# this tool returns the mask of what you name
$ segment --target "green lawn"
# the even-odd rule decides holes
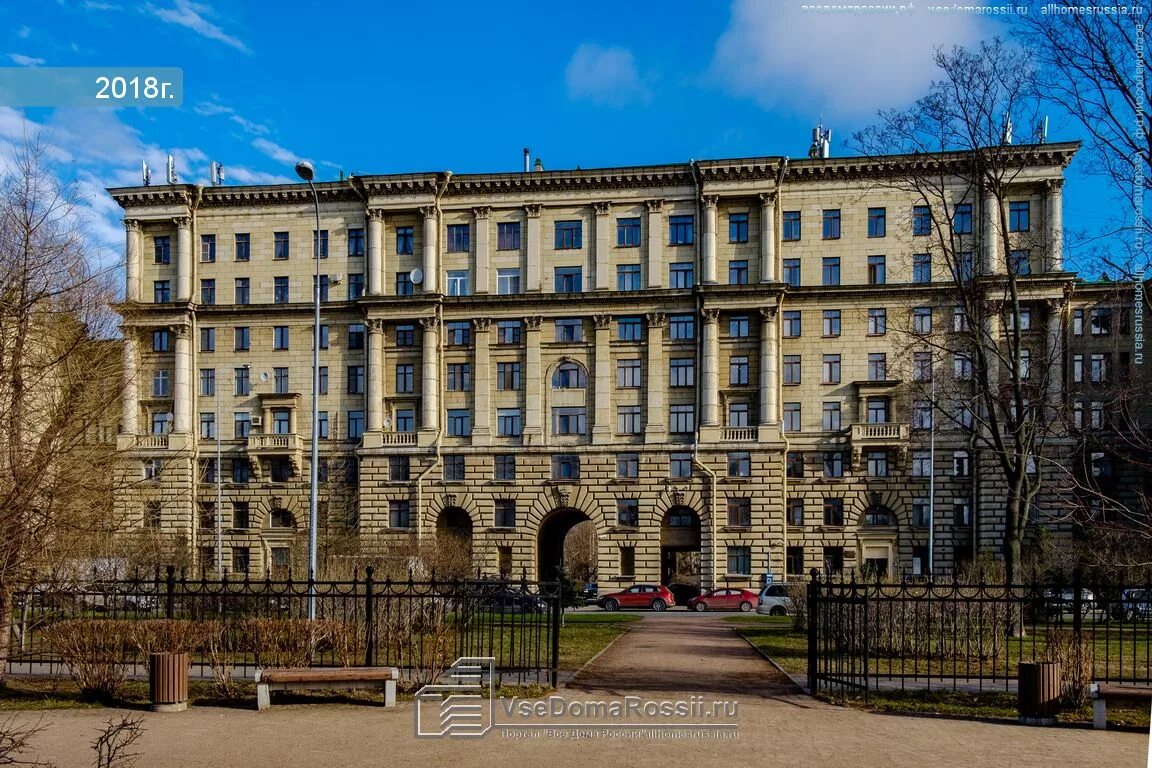
[[[617,637],[627,631],[629,624],[641,618],[636,614],[600,612],[602,613],[566,613],[560,635],[560,650],[559,669],[569,671],[574,671],[580,668]]]

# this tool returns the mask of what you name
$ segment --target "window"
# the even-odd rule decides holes
[[[447,414],[447,434],[450,436],[465,437],[471,435],[471,415],[469,410],[465,409],[448,409]]]
[[[521,341],[521,333],[522,326],[521,321],[515,320],[502,320],[497,322],[497,336],[496,343],[503,345],[518,345]]]
[[[894,523],[891,511],[885,508],[879,507],[870,507],[865,510],[863,524],[866,526],[890,526]]]
[[[886,450],[871,450],[866,452],[865,456],[866,462],[866,474],[870,477],[888,477],[888,455]]]
[[[694,287],[694,265],[689,262],[679,262],[670,264],[670,288],[679,289],[689,289]]]
[[[841,213],[839,209],[827,209],[822,212],[823,227],[822,234],[823,239],[840,239],[840,235]]]
[[[788,285],[792,287],[799,287],[801,284],[801,274],[800,259],[789,258],[783,260],[783,281]]]
[[[841,310],[823,310],[823,336],[828,337],[839,337],[841,334]]]
[[[518,408],[502,408],[497,410],[497,432],[498,436],[507,437],[519,437],[522,433],[522,424],[521,413]]]
[[[690,387],[695,385],[694,367],[695,361],[693,358],[674,358],[670,360],[670,387]]]
[[[730,386],[744,386],[749,384],[749,359],[745,356],[734,356],[730,358],[729,371]]]
[[[330,300],[330,288],[331,282],[328,275],[320,275],[318,277],[313,275],[313,297],[315,298],[317,291],[319,292],[319,300],[324,304]]]
[[[867,399],[866,407],[867,409],[867,423],[876,424],[887,423],[889,420],[889,400],[885,397],[871,397]]]
[[[415,345],[415,325],[404,325],[396,326],[396,346],[401,347],[409,347]]]
[[[642,341],[642,322],[640,318],[634,317],[623,317],[618,319],[617,326],[617,339],[621,341]]]
[[[410,296],[414,294],[414,284],[411,279],[411,273],[406,271],[396,273],[396,278],[395,282],[396,288],[395,292],[397,296]]]
[[[729,317],[729,336],[732,338],[747,338],[750,334],[750,324],[748,316],[744,315],[734,315]]]
[[[250,394],[250,369],[247,367],[239,367],[234,369],[234,394],[238,396],[246,396]]]
[[[1083,382],[1084,368],[1084,356],[1081,354],[1077,354],[1073,356],[1072,363],[1072,378],[1075,383],[1079,383]]]
[[[348,283],[348,291],[347,296],[349,301],[355,300],[364,296],[364,290],[365,286],[363,273],[350,273],[347,275]]]
[[[801,382],[801,355],[784,355],[782,360],[783,370],[783,385],[799,385]]]
[[[246,262],[250,260],[251,246],[250,233],[236,233],[234,237],[235,249],[235,261],[240,262]]]
[[[571,249],[578,249],[582,248],[582,221],[557,221],[555,224],[555,247],[558,250]]]
[[[1097,353],[1090,356],[1090,381],[1093,383],[1105,383],[1109,381],[1111,364],[1111,353]]]
[[[822,284],[825,286],[836,286],[840,284],[840,257],[822,257]]]
[[[953,370],[954,378],[961,380],[970,380],[973,375],[973,363],[970,354],[960,352],[953,355]]]
[[[883,381],[887,380],[886,362],[886,353],[868,353],[868,381]]]
[[[364,349],[365,343],[365,326],[359,323],[355,323],[348,326],[347,338],[348,350],[359,350]]]
[[[216,283],[215,279],[202,279],[200,282],[200,303],[204,305],[215,305],[216,301]]]
[[[886,309],[882,308],[870,308],[867,313],[868,323],[868,335],[877,336],[881,336],[886,334]]]
[[[447,366],[447,391],[470,391],[472,387],[471,384],[471,365],[468,363],[454,363]]]
[[[232,549],[232,571],[236,573],[248,573],[250,566],[250,548],[246,546],[234,546]]]
[[[443,457],[443,480],[446,482],[459,482],[465,479],[466,468],[465,457],[462,455],[447,455]]]
[[[250,278],[236,278],[234,283],[235,287],[235,304],[240,305],[248,305],[250,302]]]
[[[641,243],[641,223],[639,218],[631,217],[633,218],[617,218],[617,247],[638,247]]]
[[[510,454],[499,454],[494,457],[494,479],[502,481],[514,481],[516,478],[516,463],[515,456]]]
[[[412,226],[398,226],[396,229],[396,253],[399,255],[410,255],[414,253],[414,231]]]
[[[1009,232],[1025,232],[1030,230],[1030,201],[1009,201]]]
[[[151,434],[166,434],[170,432],[172,427],[173,414],[169,413],[153,413],[151,420]]]
[[[750,404],[746,402],[729,402],[728,407],[728,426],[735,428],[745,428],[750,426]]]
[[[786,500],[786,525],[794,527],[802,527],[804,523],[805,510],[804,499],[793,497]]]
[[[171,303],[171,290],[170,281],[166,280],[158,280],[154,282],[154,303]]]
[[[518,391],[521,387],[521,364],[518,362],[497,362],[497,391]]]
[[[971,473],[970,454],[966,451],[955,451],[953,454],[953,469],[952,474],[956,477],[969,477]]]
[[[165,398],[169,397],[169,383],[170,377],[168,371],[162,369],[154,371],[152,382],[152,397],[158,397]]]
[[[798,580],[803,578],[805,562],[804,557],[804,548],[801,546],[788,546],[786,549],[786,576],[791,577],[797,577]]]
[[[289,350],[290,330],[288,326],[274,326],[274,350]]]
[[[973,253],[966,251],[956,255],[955,278],[961,281],[971,281],[975,275],[975,261]]]
[[[822,408],[822,427],[824,431],[839,431],[842,429],[841,420],[841,403],[837,402],[824,402]]]
[[[784,403],[783,410],[783,430],[786,432],[799,432],[801,429],[801,404],[797,402]]]
[[[520,222],[499,222],[497,225],[497,250],[519,250],[521,247],[521,229]]]
[[[748,213],[729,213],[729,243],[747,243],[749,238],[748,229]]]
[[[729,274],[728,281],[729,285],[746,285],[748,282],[748,262],[745,260],[733,260],[729,262]]]
[[[954,525],[958,527],[971,527],[972,523],[971,505],[969,501],[965,500],[954,500],[953,505],[953,509]]]
[[[553,423],[553,433],[557,435],[581,435],[586,434],[586,409],[582,407],[558,407],[552,409]]]
[[[579,456],[574,454],[558,454],[552,456],[552,476],[553,480],[578,480],[580,477],[580,467]]]
[[[289,278],[286,276],[276,276],[274,279],[274,293],[273,302],[276,304],[282,304],[289,303],[290,296],[289,289]]]
[[[411,524],[410,517],[410,502],[406,500],[394,500],[389,502],[389,525],[393,528],[409,528]]]
[[[786,476],[789,478],[803,478],[805,475],[805,463],[803,453],[788,452],[786,456]]]
[[[199,383],[200,381],[199,392],[202,397],[211,397],[215,395],[215,369],[209,368],[202,368],[199,373]]]
[[[211,412],[200,412],[200,439],[215,439],[216,435],[215,413]]]
[[[284,409],[276,409],[272,411],[273,419],[273,426],[272,433],[280,435],[289,434],[290,420],[290,415],[288,410]]]
[[[319,388],[319,394],[324,395],[328,395],[329,385],[329,371],[328,366],[322,366],[318,368]]]
[[[448,253],[459,252],[468,252],[470,249],[470,224],[449,224],[447,227],[447,238],[446,249]]]
[[[673,215],[669,217],[669,244],[673,246],[686,245],[692,245],[694,242],[694,215]]]
[[[692,477],[692,459],[690,453],[674,453],[670,454],[669,473],[670,478],[688,478]]]
[[[469,282],[469,275],[467,270],[451,270],[446,273],[446,291],[448,296],[465,296],[470,295]]]
[[[216,235],[212,234],[201,234],[201,261],[205,263],[214,263],[216,260]]]
[[[159,329],[152,332],[152,351],[157,352],[166,352],[171,351],[171,332],[166,329]],[[208,329],[202,329],[202,340],[203,338],[203,331]]]
[[[242,484],[248,483],[252,476],[252,467],[250,461],[245,459],[234,458],[231,465],[232,475],[232,482]]]
[[[414,364],[397,364],[395,379],[396,392],[402,394],[414,392]]]
[[[617,499],[617,525],[622,526],[635,527],[639,525],[639,502],[635,499]]]
[[[348,257],[363,257],[365,253],[365,232],[363,228],[349,228],[347,237],[348,241]]]
[[[967,313],[963,306],[955,306],[953,313],[953,332],[962,332],[967,331],[969,326]]]
[[[317,433],[318,439],[328,440],[330,436],[329,416],[327,411],[317,411]],[[318,471],[324,466],[327,466],[322,464]]]
[[[619,550],[619,576],[622,578],[632,578],[635,574],[635,546],[621,546]]]
[[[171,240],[170,236],[156,236],[154,239],[154,263],[159,264],[166,265],[170,264],[171,258]]]
[[[467,321],[453,321],[445,324],[446,334],[445,343],[450,346],[467,346],[471,344],[471,324]]]
[[[1016,249],[1009,252],[1009,267],[1012,273],[1021,276],[1031,275],[1031,263],[1030,261],[1031,253],[1029,249]]]
[[[695,428],[695,406],[690,404],[686,405],[674,405],[670,407],[670,422],[669,431],[673,434],[683,434],[692,433]]]
[[[799,241],[801,238],[801,211],[784,211],[782,218],[782,241]]]
[[[362,437],[365,427],[365,418],[363,410],[349,410],[346,415],[347,423],[347,436],[349,440],[357,440]]]
[[[831,574],[838,574],[843,571],[844,555],[844,546],[825,546],[823,549],[823,560],[825,572]]]
[[[580,319],[559,319],[555,321],[555,340],[558,342],[583,342],[583,321]]]
[[[626,264],[617,266],[617,290],[624,291],[634,291],[642,289],[641,278],[641,268],[639,264]]]
[[[842,527],[844,524],[844,503],[842,498],[825,498],[823,501],[823,525],[830,526]]]
[[[839,478],[844,476],[844,468],[843,453],[838,451],[824,452],[823,459],[823,474],[825,478]]]
[[[912,332],[918,334],[929,334],[932,332],[933,318],[931,307],[914,307],[912,311]]]
[[[290,241],[288,232],[274,232],[274,259],[280,260],[284,260],[289,258]]]
[[[911,473],[913,477],[929,477],[932,473],[931,451],[920,450],[922,451],[914,451],[912,455]]]
[[[234,347],[235,351],[248,351],[250,348],[250,328],[246,327],[236,327],[234,330]]]
[[[727,546],[727,573],[735,575],[751,575],[751,548],[747,546]]]
[[[289,391],[289,369],[286,367],[274,367],[274,392],[277,394],[287,394]]]
[[[403,408],[395,410],[395,431],[403,433],[410,433],[415,431],[416,427],[415,410],[410,408]]]
[[[886,283],[886,257],[882,255],[871,255],[867,257],[867,276],[868,284],[873,285],[882,285]]]
[[[582,292],[582,269],[579,267],[557,267],[555,270],[555,293],[578,293]]]
[[[516,501],[507,499],[497,499],[494,504],[494,521],[495,527],[502,528],[516,528]]]
[[[617,386],[621,388],[640,387],[640,381],[641,361],[638,359],[624,359],[617,362]]]
[[[914,401],[912,412],[912,428],[918,430],[928,430],[932,428],[933,424],[933,409],[931,401]]]
[[[729,452],[727,456],[727,477],[746,478],[751,477],[751,461],[749,452]]]
[[[881,207],[879,208],[868,208],[868,215],[867,233],[869,238],[882,238],[886,236],[886,208]]]
[[[930,206],[913,206],[912,224],[913,236],[927,236],[931,234],[932,224]]]
[[[520,272],[519,268],[497,269],[497,293],[500,295],[512,295],[519,294],[521,289]]]
[[[918,253],[913,255],[913,283],[924,284],[932,282],[931,254],[926,253]]]
[[[329,348],[330,330],[328,325],[321,325],[319,329],[320,331],[320,349],[325,350]]]
[[[973,229],[972,212],[972,204],[960,204],[955,207],[954,213],[953,228],[955,234],[972,234]]]
[[[672,340],[689,340],[695,338],[695,318],[691,315],[673,315],[669,317],[669,338]]]
[[[1094,429],[1102,429],[1104,426],[1103,403],[1099,401],[1092,401],[1090,404],[1090,427]]]
[[[1021,331],[1030,331],[1032,326],[1031,321],[1031,310],[1028,308],[1020,308],[1018,316],[1007,314],[1006,318],[1006,324],[1007,330],[1015,330],[1018,325]]]
[[[824,354],[822,364],[822,384],[839,384],[841,381],[841,354]]]
[[[800,310],[787,310],[783,312],[783,326],[782,335],[786,338],[793,338],[801,336],[802,326],[802,316]]]
[[[1094,336],[1107,336],[1111,335],[1112,325],[1112,308],[1095,308],[1090,311],[1089,322],[1089,326],[1090,334]]]
[[[313,230],[312,258],[315,258],[318,252],[320,259],[328,259],[328,230],[323,230],[317,231]]]

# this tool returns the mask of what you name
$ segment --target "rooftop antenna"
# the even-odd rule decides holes
[[[531,170],[530,167],[531,160],[530,159],[530,148],[524,146],[523,151],[523,170],[526,174]]]
[[[1048,116],[1044,116],[1039,123],[1038,128],[1038,143],[1045,144],[1048,136]]]
[[[147,162],[142,160],[141,166],[142,176],[142,180],[143,186],[150,186],[151,180],[151,173]]]
[[[221,186],[224,181],[223,165],[221,163],[213,161],[210,167],[211,183],[215,186]]]
[[[1012,144],[1013,140],[1013,124],[1010,116],[1006,113],[1004,117],[1004,124],[1002,138],[1002,143],[1006,145]]]
[[[174,185],[178,183],[178,179],[175,167],[175,160],[173,155],[167,155],[167,184]]]
[[[825,129],[822,124],[822,116],[821,121],[812,131],[812,143],[809,150],[809,157],[813,159],[826,159],[830,157],[830,147],[832,135],[831,129]]]

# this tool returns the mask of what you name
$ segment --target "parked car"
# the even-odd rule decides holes
[[[687,604],[688,609],[700,612],[712,610],[737,610],[743,612],[751,611],[757,600],[757,594],[751,590],[734,588],[719,588],[707,592],[691,599]]]
[[[597,605],[599,601],[598,584],[594,582],[585,583],[582,593],[585,605]]]
[[[783,616],[791,614],[794,608],[793,603],[788,594],[788,584],[771,584],[763,587],[758,596],[756,611],[758,615]]]
[[[1056,621],[1073,618],[1076,598],[1074,588],[1067,587],[1059,590],[1053,589],[1044,590],[1042,597],[1038,602],[1036,619],[1042,621]],[[1097,602],[1094,593],[1087,589],[1081,589],[1081,617],[1086,618],[1094,615],[1097,610]]]
[[[546,611],[546,602],[537,595],[517,588],[503,586],[499,586],[484,590],[480,603],[484,610],[502,613],[542,613]]]
[[[1112,614],[1114,619],[1130,621],[1147,621],[1152,619],[1152,590],[1144,588],[1123,589],[1119,601],[1113,604]]]
[[[701,590],[698,584],[688,583],[674,583],[667,586],[674,596],[676,605],[687,605],[690,600],[700,595]]]
[[[622,608],[649,608],[654,611],[664,611],[669,607],[675,605],[675,599],[672,593],[667,587],[657,584],[638,584],[621,591],[605,595],[600,598],[599,604],[605,611],[615,611]]]

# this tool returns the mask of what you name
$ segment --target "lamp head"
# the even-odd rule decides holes
[[[311,182],[314,177],[314,169],[311,163],[307,161],[301,161],[296,164],[295,169],[298,176],[305,182]]]

